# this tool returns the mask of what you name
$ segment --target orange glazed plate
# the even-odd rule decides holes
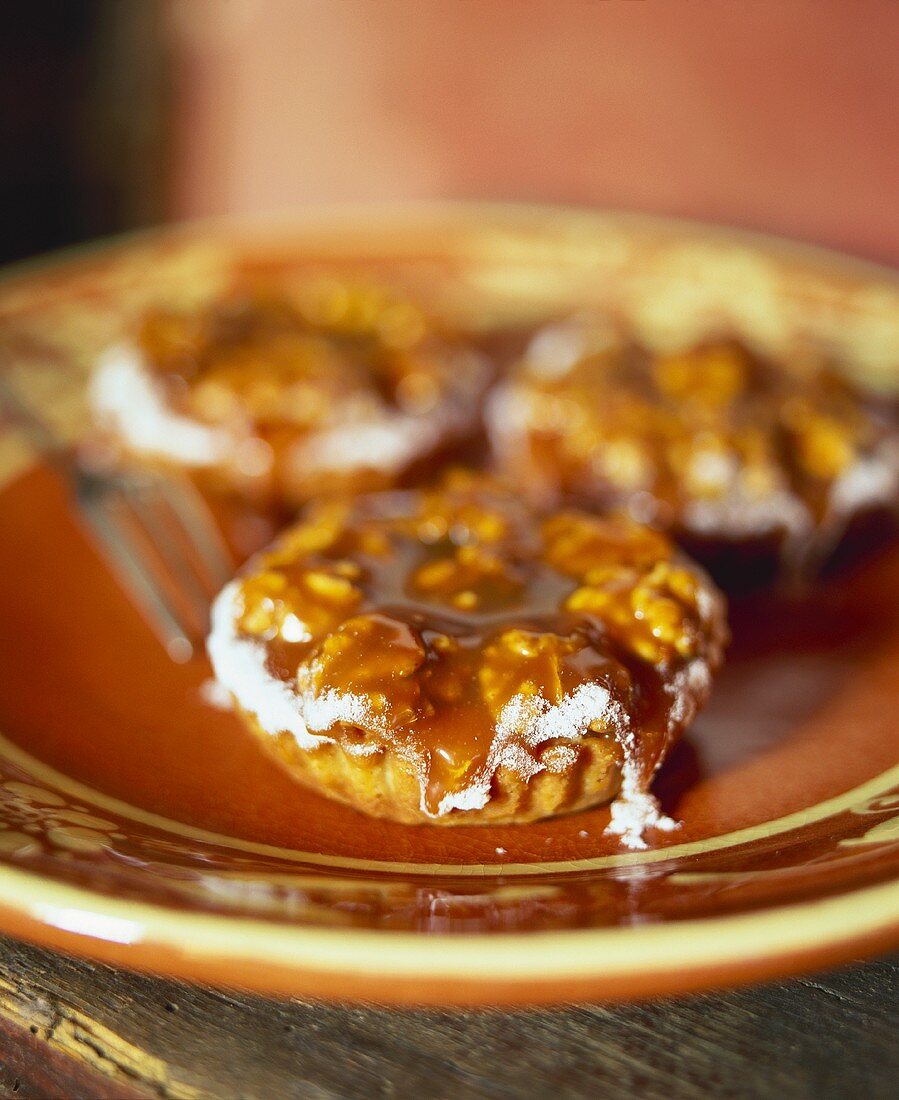
[[[709,707],[671,756],[654,784],[665,810],[682,824],[645,851],[628,851],[606,834],[607,807],[525,826],[433,828],[370,819],[305,790],[269,759],[235,717],[210,703],[206,660],[173,665],[106,569],[73,515],[64,486],[8,423],[0,428],[0,931],[128,967],[278,994],[400,1003],[511,1005],[638,997],[732,985],[832,964],[899,945],[899,556],[889,547],[847,566],[824,587],[790,603],[765,594],[732,607],[733,645]],[[338,268],[399,282],[475,330],[513,329],[599,300],[621,313],[650,344],[681,343],[723,323],[775,355],[798,339],[823,341],[858,378],[888,391],[899,376],[899,281],[887,272],[830,254],[708,228],[600,213],[520,207],[428,206],[324,213],[279,225],[216,224],[164,231],[16,269],[0,287],[0,365],[12,384],[73,442],[85,429],[84,385],[96,356],[147,304],[212,295],[237,272],[300,274]]]

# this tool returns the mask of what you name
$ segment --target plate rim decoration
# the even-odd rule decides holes
[[[629,925],[546,931],[418,932],[356,927],[326,928],[243,915],[166,905],[71,883],[0,858],[0,932],[111,964],[270,995],[440,1006],[548,1005],[593,1000],[620,1000],[735,986],[838,964],[899,945],[899,859],[885,880],[787,904],[760,902],[757,908],[741,912]],[[697,221],[589,208],[533,204],[426,201],[328,206],[255,217],[223,217],[139,231],[21,262],[0,273],[0,290],[27,285],[30,278],[90,259],[113,258],[152,242],[263,239],[282,228],[326,240],[329,231],[348,239],[368,227],[385,235],[392,228],[443,230],[484,225],[499,233],[533,227],[616,227],[624,234],[638,230],[741,246],[765,256],[794,258],[814,268],[865,276],[899,295],[899,274],[884,266],[813,245]],[[734,849],[756,837],[773,837],[840,813],[859,814],[859,836],[851,844],[899,843],[899,763],[851,789],[799,811],[722,835]],[[34,762],[41,775],[59,778],[83,801],[162,828],[183,828],[221,843],[228,839],[211,831],[166,820],[148,810],[134,808],[34,760],[18,743],[10,748],[0,736],[0,762]],[[480,865],[485,873],[540,877],[539,862],[509,866]],[[606,866],[642,864],[631,852],[600,858]],[[649,854],[649,863],[680,856],[675,846]],[[398,869],[410,875],[427,875],[427,864],[409,864]],[[16,474],[29,470],[29,463],[17,462]],[[11,481],[0,467],[0,488]],[[320,857],[333,867],[342,858]],[[380,873],[392,873],[386,860]]]

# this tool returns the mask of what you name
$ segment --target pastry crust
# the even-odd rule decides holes
[[[527,779],[513,769],[500,766],[494,776],[488,801],[479,809],[433,816],[422,812],[420,782],[417,770],[407,759],[386,747],[369,756],[352,756],[336,743],[326,743],[312,750],[300,749],[291,734],[270,735],[251,713],[239,710],[244,722],[259,738],[264,749],[292,772],[305,786],[367,814],[407,824],[434,824],[444,826],[525,823],[587,808],[610,801],[621,789],[621,752],[618,744],[600,737],[585,738],[579,748],[577,762],[557,772],[544,770]]]
[[[436,490],[391,493],[319,504],[244,569],[216,600],[209,650],[218,682],[231,693],[244,720],[271,753],[303,783],[369,814],[407,823],[461,824],[520,823],[596,805],[614,797],[612,829],[639,846],[644,829],[662,820],[647,787],[668,749],[707,698],[726,638],[724,601],[707,577],[662,536],[622,516],[603,518],[573,511],[540,514],[522,503],[515,492],[482,476],[455,472]]]

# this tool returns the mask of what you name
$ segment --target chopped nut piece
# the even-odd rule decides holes
[[[551,634],[517,629],[505,632],[484,649],[483,662],[478,673],[482,693],[493,715],[497,717],[514,695],[540,696],[553,704],[558,703],[563,695],[562,663],[565,657],[587,643]]]
[[[424,564],[413,573],[411,580],[411,590],[439,601],[445,601],[465,610],[474,610],[483,606],[495,608],[514,600],[521,588],[521,578],[516,573],[514,563],[502,555],[476,545],[464,545],[456,549],[452,556],[438,559]]]
[[[413,675],[425,661],[425,649],[415,631],[407,624],[381,614],[370,613],[347,620],[338,627],[296,671],[300,687],[316,696],[329,691],[365,697],[370,715],[395,725],[416,720],[422,713],[421,688]]]
[[[654,562],[660,557],[669,557],[672,552],[671,543],[663,536],[622,516],[608,518],[573,512],[561,512],[544,522],[543,527],[547,560],[554,566],[570,576],[583,578],[609,566],[617,570],[623,565],[637,566]]]
[[[303,571],[291,569],[289,583],[287,575],[273,570],[247,579],[243,587],[243,611],[240,618],[241,629],[250,634],[268,638],[279,637],[290,643],[307,642],[331,629],[357,607],[362,597],[361,591],[346,578],[324,568]]]

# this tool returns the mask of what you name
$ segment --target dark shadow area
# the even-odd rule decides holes
[[[0,264],[162,219],[165,194],[167,113],[169,73],[160,26],[166,5],[142,0],[40,0],[3,4],[0,40]]]

